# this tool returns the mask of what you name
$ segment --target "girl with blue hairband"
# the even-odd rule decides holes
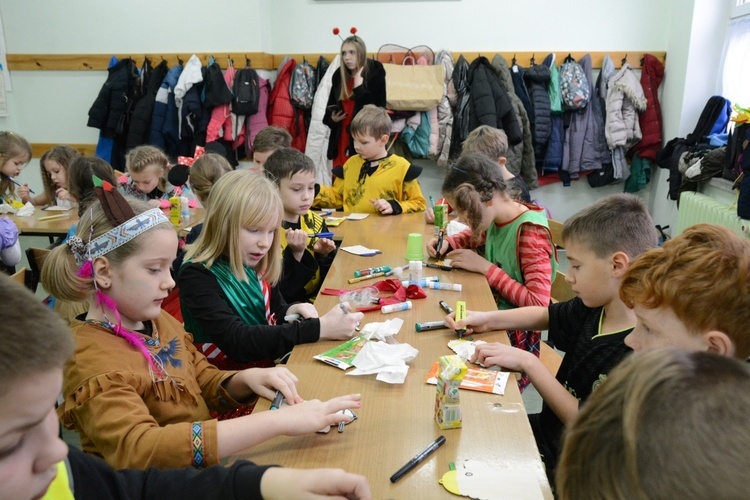
[[[45,289],[61,299],[79,301],[88,298],[92,305],[73,330],[77,347],[65,367],[62,405],[57,409],[63,425],[80,433],[83,450],[101,457],[115,468],[133,468],[193,466],[198,468],[218,464],[221,459],[279,435],[300,435],[349,420],[342,410],[361,406],[358,395],[343,396],[326,401],[303,401],[296,389],[297,378],[286,368],[252,369],[225,372],[216,368],[193,346],[182,325],[160,308],[163,300],[175,284],[169,271],[177,250],[177,234],[162,210],[135,200],[127,200],[109,183],[99,181],[95,190],[98,200],[90,204],[81,218],[76,235],[49,253],[41,276]],[[220,422],[210,417],[209,409],[220,411],[254,403],[259,396],[271,399],[279,390],[290,405],[275,412],[262,412]]]

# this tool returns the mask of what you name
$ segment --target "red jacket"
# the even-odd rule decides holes
[[[270,95],[267,113],[268,121],[269,125],[277,126],[285,129],[292,135],[292,147],[304,153],[306,141],[306,132],[303,112],[294,108],[291,102],[289,90],[292,72],[297,63],[294,59],[289,59],[279,72],[275,83]]]
[[[664,77],[664,66],[657,58],[649,54],[645,54],[642,66],[641,83],[647,102],[646,111],[639,116],[639,121],[642,134],[642,139],[637,145],[633,147],[630,153],[638,153],[639,157],[655,161],[656,153],[661,147],[662,137],[662,115],[658,95],[658,89]]]

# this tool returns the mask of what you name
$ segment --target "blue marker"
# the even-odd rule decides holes
[[[20,187],[22,187],[24,186],[13,178],[12,177],[8,177],[14,184]],[[29,188],[30,195],[31,194],[36,194],[33,190]]]
[[[334,234],[335,233],[329,232],[323,232],[319,233],[311,234],[309,236],[312,238],[325,238],[329,239],[333,238]]]

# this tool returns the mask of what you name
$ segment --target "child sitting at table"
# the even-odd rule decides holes
[[[252,142],[253,153],[252,157],[253,161],[253,169],[259,172],[263,171],[266,160],[276,151],[282,148],[287,148],[291,147],[292,138],[288,131],[280,127],[274,126],[268,126],[260,130]]]
[[[25,165],[30,161],[32,154],[32,150],[30,145],[27,140],[18,134],[10,131],[0,131],[0,201],[9,204],[14,200],[14,185],[28,189],[28,184],[21,185],[13,179],[18,176]]]
[[[522,178],[511,173],[506,164],[506,155],[508,148],[508,140],[505,131],[486,125],[480,125],[469,134],[462,144],[462,154],[478,153],[486,155],[497,164],[502,176],[508,187],[508,192],[510,197],[524,203],[532,203],[528,188]],[[434,223],[434,210],[428,206],[424,213],[425,221],[430,224]],[[444,198],[437,203],[448,203]]]
[[[189,247],[178,280],[180,299],[186,330],[193,334],[195,341],[217,366],[233,366],[231,362],[242,364],[284,357],[295,345],[326,339],[344,340],[350,338],[363,314],[359,312],[348,314],[338,305],[321,317],[311,303],[287,304],[278,287],[281,270],[280,230],[283,208],[277,187],[260,173],[239,170],[223,175],[212,189],[203,229],[197,241]],[[286,317],[297,315],[302,321],[287,322]]]
[[[43,154],[40,160],[40,167],[44,188],[44,192],[36,196],[31,195],[28,186],[24,185],[17,189],[17,194],[23,203],[30,202],[37,207],[57,203],[62,206],[71,207],[70,203],[75,201],[69,196],[69,182],[67,172],[73,160],[81,154],[75,149],[66,145],[58,145]]]
[[[125,158],[127,173],[120,178],[120,183],[125,195],[148,202],[152,207],[169,208],[169,198],[176,196],[187,196],[193,198],[188,186],[176,187],[168,183],[168,176],[170,168],[168,157],[158,148],[150,145],[142,145],[129,150]]]
[[[94,176],[113,185],[117,185],[116,176],[115,172],[109,163],[102,159],[97,157],[78,156],[71,163],[67,170],[69,195],[78,205],[78,216],[82,216],[85,209],[91,202],[96,200],[95,187],[93,180]],[[69,236],[75,234],[75,226],[73,226],[72,231]]]
[[[661,347],[674,347],[692,351],[703,350],[744,360],[750,358],[750,333],[747,328],[750,322],[750,241],[727,228],[706,224],[699,224],[688,228],[678,236],[664,243],[662,247],[650,250],[639,257],[632,263],[623,278],[619,293],[623,302],[634,310],[637,325],[625,339],[625,343],[636,351]]]
[[[537,206],[516,201],[508,194],[508,187],[494,161],[482,154],[465,154],[450,168],[443,182],[443,193],[470,228],[443,240],[441,248],[436,250],[439,238],[434,238],[426,245],[429,255],[440,259],[444,256],[450,258],[452,266],[484,275],[493,292],[499,310],[528,306],[547,306],[550,301],[550,292],[557,265],[556,256],[544,211]],[[511,344],[539,356],[541,333],[536,329],[509,331]],[[529,383],[525,376],[519,384],[522,389]],[[484,245],[484,254],[480,255],[476,249]]]
[[[445,320],[452,329],[466,329],[467,333],[499,330],[528,329],[549,329],[549,339],[555,347],[566,353],[555,377],[537,357],[523,350],[499,343],[487,343],[478,346],[472,360],[488,366],[497,365],[507,369],[526,373],[544,401],[541,413],[528,416],[549,477],[553,481],[562,430],[578,413],[579,405],[588,398],[592,391],[631,350],[623,342],[636,323],[635,314],[619,299],[619,285],[631,261],[646,250],[657,246],[658,235],[647,208],[639,198],[628,194],[618,194],[603,198],[574,215],[565,222],[562,235],[570,265],[566,278],[578,296],[566,302],[490,312],[468,312],[466,318],[457,322],[450,316]]]
[[[417,178],[421,172],[421,168],[410,164],[406,159],[386,151],[391,127],[391,121],[385,109],[368,104],[353,118],[350,129],[357,154],[349,158],[343,166],[332,169],[335,179],[332,186],[321,186],[313,205],[325,208],[342,208],[346,212],[355,212],[378,213],[385,215],[420,212],[425,209],[426,203]]]
[[[63,365],[74,351],[73,339],[64,323],[41,304],[29,291],[6,278],[0,277],[0,357],[0,444],[0,481],[3,498],[20,499],[44,498],[59,499],[109,498],[212,499],[258,498],[273,499],[299,498],[306,495],[342,495],[348,498],[370,499],[367,478],[333,469],[286,469],[278,467],[258,466],[244,460],[238,460],[231,467],[213,466],[201,471],[191,468],[160,470],[115,470],[99,459],[67,445],[58,435],[59,422],[54,408],[61,389]]]
[[[310,210],[315,194],[315,166],[312,160],[298,150],[291,148],[283,148],[278,150],[269,157],[264,167],[266,176],[278,186],[284,210],[282,222],[281,242],[283,250],[282,271],[279,287],[285,300],[289,302],[314,301],[322,283],[334,258],[336,248],[333,239],[312,235],[329,232],[324,219]]]
[[[713,498],[736,499],[747,498],[750,482],[747,472],[750,467],[750,433],[747,429],[747,417],[750,412],[750,366],[746,363],[705,352],[689,352],[673,349],[658,349],[653,351],[634,354],[617,366],[583,406],[580,413],[566,432],[557,474],[556,496],[563,500],[612,499],[644,499],[661,500],[685,498],[704,499]]]
[[[126,200],[111,184],[105,183],[96,188],[98,201],[90,204],[80,222],[77,234],[47,256],[42,272],[43,287],[62,300],[91,300],[87,315],[79,317],[85,322],[74,328],[76,348],[64,371],[63,401],[57,411],[64,425],[79,432],[83,449],[104,459],[115,468],[133,468],[192,466],[200,468],[218,463],[221,459],[281,434],[296,435],[316,431],[343,418],[342,409],[360,406],[356,396],[345,396],[325,402],[303,401],[296,392],[296,377],[285,368],[251,369],[237,372],[217,370],[193,345],[181,324],[162,310],[160,304],[174,284],[169,271],[177,249],[177,234],[162,210],[133,199]],[[291,406],[272,412],[263,412],[220,422],[209,417],[209,409],[222,410],[254,403],[258,396],[271,399],[279,389]]]

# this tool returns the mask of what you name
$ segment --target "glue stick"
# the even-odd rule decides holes
[[[429,281],[426,285],[427,288],[433,289],[455,291],[462,291],[462,284],[453,283],[439,282]]]
[[[387,305],[381,307],[381,312],[385,314],[407,310],[410,310],[412,307],[412,301],[406,301],[404,302]]]
[[[178,226],[181,221],[181,211],[180,198],[176,196],[169,197],[170,209],[170,220],[174,226]]]

